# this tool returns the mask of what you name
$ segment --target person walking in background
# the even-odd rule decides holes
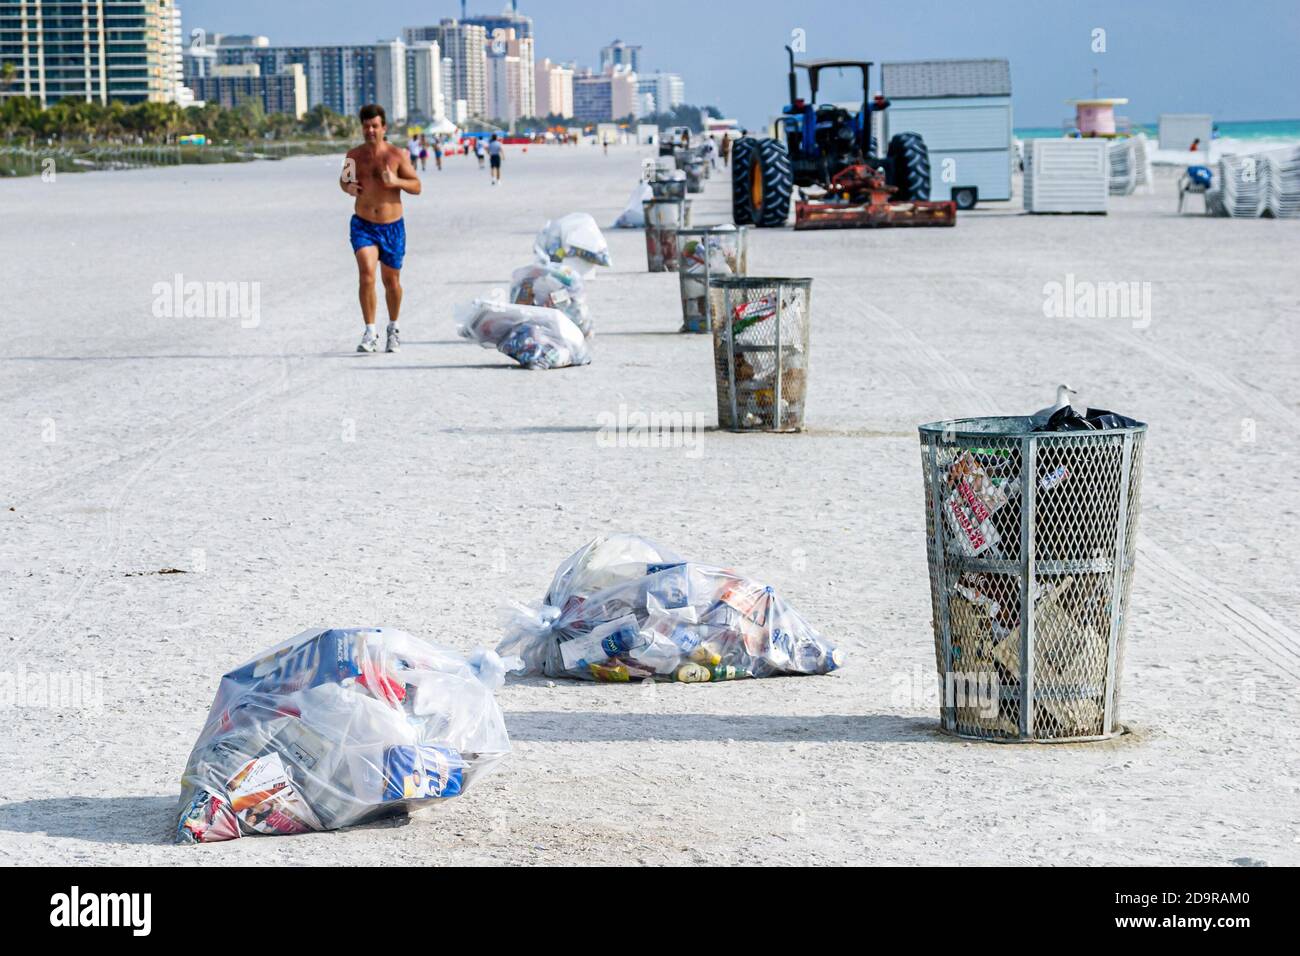
[[[474,149],[480,170],[484,168],[484,158],[485,154],[483,142],[481,137],[476,137],[474,143]]]
[[[385,141],[386,115],[382,105],[369,104],[360,108],[359,115],[365,143],[348,151],[339,180],[340,189],[354,198],[354,213],[350,221],[350,241],[358,268],[359,298],[365,330],[357,351],[374,353],[377,349],[375,318],[377,305],[375,288],[376,268],[378,264],[384,288],[388,315],[387,352],[397,352],[400,347],[397,323],[402,299],[400,277],[405,251],[405,233],[401,193],[419,195],[422,187],[414,166],[408,159],[409,154]]]
[[[419,148],[418,139],[414,136],[408,137],[407,146],[410,162],[413,168],[418,167],[419,153]]]
[[[433,152],[437,171],[442,171],[442,159],[443,155],[442,142],[440,138],[435,137],[433,144]]]
[[[491,182],[493,186],[499,184],[501,175],[502,145],[498,138],[497,134],[493,133],[487,148],[491,170]]]
[[[729,160],[731,145],[730,137],[724,133],[721,142],[720,152],[724,168],[729,166]]]
[[[427,170],[427,159],[429,154],[427,138],[422,134],[419,138],[419,151],[420,169],[422,173]]]

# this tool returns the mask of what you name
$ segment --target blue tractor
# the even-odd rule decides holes
[[[892,225],[952,225],[955,210],[945,203],[930,203],[930,169],[928,151],[921,136],[910,131],[892,136],[884,156],[877,156],[870,116],[890,106],[883,95],[870,96],[870,61],[826,60],[797,63],[789,45],[789,100],[771,138],[742,137],[734,143],[732,167],[734,222],[764,227],[785,226],[796,188],[801,199],[796,208],[796,228]],[[817,104],[820,77],[823,69],[861,69],[863,96],[861,108],[856,113],[832,103]],[[798,70],[806,70],[809,96],[805,101],[798,92]]]

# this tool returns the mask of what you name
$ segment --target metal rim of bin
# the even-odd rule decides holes
[[[764,288],[775,288],[777,292],[777,309],[775,315],[775,374],[774,399],[775,421],[772,429],[748,429],[740,427],[735,374],[735,349],[732,339],[733,327],[731,322],[723,322],[723,340],[726,346],[729,397],[732,415],[731,431],[783,431],[784,420],[781,404],[782,397],[781,380],[783,376],[781,322],[784,310],[780,293],[783,287],[801,288],[804,292],[806,309],[810,309],[812,277],[729,276],[713,278],[708,285],[708,289],[737,290]]]
[[[927,524],[931,526],[928,561],[934,600],[936,653],[941,656],[949,673],[954,669],[952,622],[949,610],[948,550],[936,449],[958,441],[995,440],[1020,443],[1021,496],[1019,559],[1002,559],[1004,575],[1013,571],[1019,576],[1019,649],[1020,679],[1018,736],[968,733],[958,730],[955,704],[945,697],[944,674],[940,674],[940,731],[960,739],[1002,744],[1095,742],[1113,739],[1128,731],[1116,716],[1121,665],[1120,656],[1125,640],[1128,614],[1127,591],[1135,564],[1135,528],[1140,509],[1141,454],[1147,426],[1144,422],[1127,427],[1078,431],[1043,431],[1035,429],[1035,420],[1027,415],[952,419],[918,426],[923,451],[928,505]],[[1100,437],[1117,439],[1122,443],[1118,487],[1114,549],[1103,572],[1111,574],[1106,670],[1104,676],[1102,734],[1061,737],[1039,737],[1033,735],[1037,697],[1035,688],[1036,606],[1030,598],[1039,565],[1034,541],[1039,481],[1036,471],[1039,444],[1067,447]],[[1054,573],[1067,573],[1070,561],[1046,562]],[[980,567],[970,558],[961,556],[960,566]],[[1072,562],[1090,565],[1096,574],[1097,561]],[[943,579],[934,578],[938,569]]]
[[[683,237],[705,237],[717,234],[725,235],[734,234],[738,236],[737,251],[738,269],[747,258],[745,248],[751,227],[747,225],[718,224],[709,226],[681,228],[677,230],[677,245],[679,282],[684,282],[690,275],[703,279],[705,290],[705,321],[706,327],[702,332],[712,332],[712,298],[709,291],[715,281],[711,273],[706,247],[703,274],[693,274],[684,272],[681,267],[681,257],[684,246]],[[730,276],[720,276],[716,279],[746,277],[742,274],[734,274]],[[685,331],[685,313],[683,319],[683,331]]]

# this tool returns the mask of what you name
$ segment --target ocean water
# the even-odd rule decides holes
[[[1186,165],[1213,162],[1228,154],[1250,154],[1300,145],[1300,119],[1254,121],[1217,121],[1218,136],[1210,142],[1208,152],[1203,149],[1195,153],[1178,150],[1162,150],[1155,148],[1158,137],[1158,124],[1133,124],[1132,133],[1144,132],[1151,141],[1150,160],[1157,164]],[[1017,139],[1058,138],[1065,133],[1060,127],[1015,128],[1014,135]]]
[[[1232,139],[1241,141],[1264,140],[1276,140],[1283,143],[1300,143],[1300,119],[1284,119],[1256,121],[1216,121],[1221,139]],[[1064,131],[1058,127],[1034,127],[1030,128],[1015,128],[1014,135],[1019,139],[1060,137]],[[1133,124],[1132,132],[1145,132],[1152,140],[1158,136],[1158,125],[1153,124]]]

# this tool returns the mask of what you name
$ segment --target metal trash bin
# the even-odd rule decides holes
[[[1119,716],[1120,686],[1134,557],[1146,425],[1095,431],[1051,432],[1033,431],[1042,421],[1024,417],[954,419],[920,426],[934,637],[940,684],[941,729],[957,736],[1007,742],[1104,740],[1122,732]]]
[[[747,245],[750,226],[719,225],[708,227],[682,229],[677,231],[678,269],[681,292],[683,320],[682,332],[703,333],[711,330],[711,317],[709,283],[712,278],[747,274]]]
[[[648,271],[653,272],[677,271],[676,231],[690,225],[690,201],[678,199],[652,199],[643,202]]]
[[[719,427],[735,431],[797,432],[803,429],[808,370],[811,278],[719,276],[709,282]]]
[[[657,179],[650,183],[654,199],[671,199],[684,200],[687,193],[687,181],[684,174],[679,178],[661,180]]]
[[[686,192],[698,194],[704,192],[704,179],[706,163],[702,159],[692,158],[686,162],[684,169],[686,176]]]

